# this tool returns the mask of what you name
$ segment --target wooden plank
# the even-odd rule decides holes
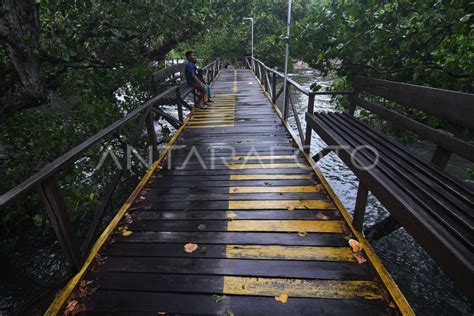
[[[265,260],[228,259],[186,258],[139,257],[138,257],[111,257],[107,259],[107,264],[100,266],[100,272],[120,272],[143,273],[176,274],[197,274],[216,275],[235,276],[244,275],[258,277],[293,278],[309,278],[323,280],[373,280],[373,275],[368,265],[349,262],[309,261]],[[202,287],[204,291],[206,287]]]
[[[354,89],[367,92],[396,102],[402,105],[421,110],[426,113],[440,117],[454,123],[465,127],[474,128],[474,95],[460,92],[402,83],[365,77],[357,76],[353,78],[353,85]]]
[[[310,210],[296,210],[289,212],[286,210],[236,210],[230,211],[222,210],[208,211],[210,210],[175,211],[166,211],[144,210],[138,208],[133,210],[132,216],[139,221],[154,220],[209,220],[238,219],[272,219],[276,220],[293,219],[298,219],[302,220],[307,219],[325,219],[332,220],[341,218],[340,213],[334,210],[322,210],[318,211]]]
[[[240,244],[247,245],[251,244],[270,245],[282,245],[297,246],[301,245],[322,246],[335,246],[333,247],[347,246],[347,241],[342,234],[318,233],[309,233],[306,237],[301,237],[294,233],[270,233],[238,232],[201,232],[197,234],[193,232],[134,232],[130,237],[123,237],[118,235],[114,238],[116,242],[151,243],[186,243],[191,242],[199,244]]]
[[[237,194],[246,193],[282,193],[295,192],[302,193],[300,192],[311,193],[319,193],[324,191],[321,185],[311,185],[309,186],[266,186],[268,187],[262,186],[231,186],[229,189],[229,193]]]
[[[248,200],[246,201],[229,201],[229,209],[233,210],[234,209],[291,209],[334,209],[335,207],[333,203],[329,201],[319,200],[280,200],[254,201]]]
[[[218,245],[200,244],[200,250],[190,253],[184,252],[182,244],[147,244],[125,243],[116,243],[104,250],[104,255],[109,256],[136,257],[176,257],[197,258],[230,259],[288,260],[311,261],[339,261],[356,262],[350,247],[346,247],[291,246],[269,245]],[[201,251],[203,247],[205,247],[205,251]]]
[[[113,310],[115,315],[128,315],[132,312],[136,315],[149,315],[150,313],[167,312],[171,314],[201,314],[224,315],[231,312],[237,315],[314,315],[316,310],[321,315],[380,315],[386,311],[386,305],[383,300],[371,300],[321,299],[291,298],[285,305],[275,301],[274,297],[228,295],[223,301],[218,304],[212,299],[211,293],[198,295],[198,294],[147,292],[100,290],[91,299],[88,305],[88,314],[95,311],[99,314]]]

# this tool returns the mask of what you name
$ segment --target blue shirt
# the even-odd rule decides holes
[[[190,86],[195,84],[195,80],[193,76],[197,74],[197,67],[192,63],[188,61],[186,61],[185,64],[185,76],[187,84],[190,85]]]

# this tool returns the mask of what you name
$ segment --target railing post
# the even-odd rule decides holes
[[[312,129],[310,125],[306,122],[306,129],[305,138],[304,151],[308,153],[310,152],[312,133]],[[308,96],[308,104],[307,113],[311,115],[314,113],[314,109],[315,95],[313,92],[310,92]]]
[[[288,119],[288,115],[289,99],[290,90],[289,89],[290,87],[289,83],[287,83],[286,88],[286,95],[284,97],[284,104],[283,113],[283,117],[285,121]]]
[[[262,67],[263,69],[261,77],[262,77],[262,78],[261,82],[264,89],[264,91],[265,91],[269,92],[267,91],[266,82],[266,73],[265,75],[266,69]]]
[[[184,119],[183,114],[183,110],[182,106],[183,104],[180,93],[180,86],[179,86],[175,89],[177,104],[178,116],[178,120],[181,122],[183,122]]]
[[[149,146],[153,147],[152,148],[152,155],[153,161],[156,161],[159,157],[159,152],[157,146],[157,141],[154,124],[153,116],[153,112],[149,111],[145,119],[145,123],[147,128],[147,133]],[[179,104],[178,107],[179,108]]]
[[[66,207],[66,205],[59,186],[56,177],[52,176],[41,183],[40,188],[42,196],[50,221],[62,248],[65,257],[68,263],[77,270],[81,267],[83,261],[78,244],[75,239],[73,234],[72,227]]]
[[[365,214],[367,201],[368,191],[366,187],[359,181],[359,184],[357,193],[356,202],[352,223],[354,227],[357,231],[362,231],[363,227],[364,218]]]
[[[276,94],[276,83],[277,77],[275,72],[272,72],[272,99],[275,98]],[[274,103],[277,100],[273,100]]]

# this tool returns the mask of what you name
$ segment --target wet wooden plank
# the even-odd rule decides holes
[[[355,263],[343,262],[306,261],[256,260],[226,259],[190,258],[131,257],[130,257],[110,257],[106,259],[107,264],[101,265],[99,272],[120,272],[174,274],[195,274],[228,275],[237,276],[242,275],[258,277],[293,278],[309,278],[325,280],[369,280],[373,279],[373,274],[368,265]]]
[[[136,315],[148,315],[152,312],[168,312],[188,314],[213,314],[224,315],[229,310],[236,315],[307,315],[350,315],[380,315],[386,312],[386,303],[381,300],[357,300],[292,298],[285,304],[278,303],[273,297],[257,297],[229,295],[218,304],[213,300],[211,294],[194,294],[172,293],[99,290],[90,300],[91,311],[87,313],[111,311],[118,315],[129,315],[131,311]]]

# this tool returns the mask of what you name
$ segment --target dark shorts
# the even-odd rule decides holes
[[[191,86],[195,88],[197,90],[202,94],[206,94],[206,91],[204,87],[200,84],[196,82],[194,82],[194,83],[189,86]]]

